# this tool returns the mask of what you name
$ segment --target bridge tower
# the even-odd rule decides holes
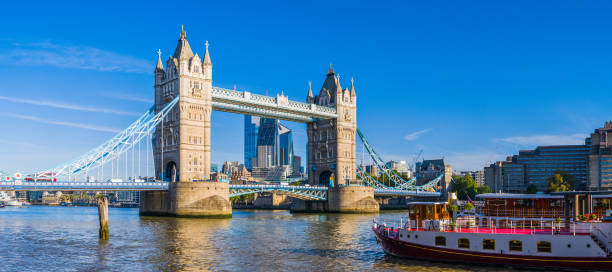
[[[313,96],[311,85],[309,84],[307,103],[336,108],[337,112],[337,119],[319,119],[307,125],[308,145],[308,176],[310,185],[317,185],[330,186],[325,210],[337,212],[375,212],[379,210],[378,204],[374,199],[373,188],[362,186],[360,181],[356,179],[356,134],[357,124],[356,120],[357,98],[352,78],[350,88],[342,89],[339,77],[330,65],[323,85],[317,96]]]
[[[169,192],[146,192],[140,213],[181,216],[206,216],[231,215],[231,205],[229,201],[229,184],[214,182],[203,182],[210,178],[212,90],[212,64],[208,48],[208,42],[205,43],[205,51],[203,59],[193,52],[187,40],[186,32],[182,29],[174,54],[167,59],[165,70],[162,64],[161,52],[158,50],[158,58],[155,70],[155,102],[156,112],[161,110],[179,94],[180,98],[178,103],[157,127],[153,136],[153,149],[156,178],[170,182]]]

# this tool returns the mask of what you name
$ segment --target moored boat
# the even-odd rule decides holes
[[[376,219],[373,228],[377,240],[387,254],[402,257],[429,260],[488,264],[512,266],[580,270],[612,270],[612,222],[605,220],[612,215],[612,210],[607,211],[608,216],[600,220],[585,203],[593,203],[593,196],[589,193],[574,192],[555,195],[511,195],[495,196],[510,204],[510,211],[496,212],[497,216],[483,215],[482,211],[491,211],[492,207],[487,203],[495,203],[499,205],[500,201],[487,201],[493,194],[482,196],[484,206],[475,208],[475,212],[462,213],[462,216],[454,218],[447,202],[419,202],[411,203],[409,217],[404,219]],[[525,211],[527,207],[536,207],[535,202],[542,204],[549,200],[555,207],[560,204],[561,217],[544,217],[541,212],[530,217]],[[521,205],[520,211],[512,205]],[[588,218],[579,215],[587,214]]]

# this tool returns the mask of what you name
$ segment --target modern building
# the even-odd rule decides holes
[[[255,116],[245,115],[244,118],[244,165],[248,171],[252,171],[253,163],[257,155],[257,138],[259,131],[260,117]]]
[[[244,159],[246,169],[252,173],[252,176],[261,180],[270,179],[267,175],[280,176],[284,177],[289,176],[300,175],[301,162],[300,158],[294,155],[292,130],[281,124],[279,120],[274,119],[245,116],[245,140]],[[297,163],[294,161],[297,157]]]
[[[301,157],[299,156],[294,155],[293,158],[293,174],[296,175],[300,175],[303,173],[301,163]]]
[[[535,185],[538,191],[545,192],[548,187],[548,179],[558,171],[562,171],[574,177],[576,184],[583,189],[587,186],[588,174],[587,168],[588,161],[589,145],[583,145],[538,146],[533,150],[525,150],[519,151],[519,154],[508,157],[505,161],[498,162],[485,168],[485,183],[495,191],[500,191],[511,193],[524,193],[529,185]]]
[[[485,184],[484,179],[485,181],[484,175],[485,175],[484,171],[480,170],[482,171],[460,171],[455,173],[456,175],[461,176],[466,176],[468,175],[472,177],[478,186],[486,185]]]
[[[406,161],[400,161],[398,162],[393,160],[386,163],[386,167],[393,170],[397,171],[400,175],[405,175],[409,178],[412,177],[412,172],[409,165]]]
[[[590,147],[588,155],[589,177],[587,188],[590,190],[612,190],[612,142],[607,140],[612,138],[612,121],[610,122],[606,122],[602,128],[595,129],[593,133],[586,140],[586,144]]]
[[[135,204],[139,204],[140,202],[140,192],[132,191],[118,191],[115,196],[116,198],[116,202],[118,203]]]

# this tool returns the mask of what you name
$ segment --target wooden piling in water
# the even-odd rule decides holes
[[[99,231],[99,236],[100,240],[108,240],[109,238],[108,214],[108,200],[107,196],[102,196],[97,199],[97,200],[99,216],[99,222],[100,226]]]

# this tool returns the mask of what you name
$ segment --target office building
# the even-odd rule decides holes
[[[294,155],[292,130],[281,124],[279,120],[274,119],[245,116],[245,143],[244,156],[245,166],[247,170],[251,171],[252,176],[261,180],[270,179],[269,175],[286,177],[287,176],[300,175],[301,160],[296,163],[294,161],[298,157]]]
[[[595,129],[593,133],[586,140],[587,145],[590,147],[588,157],[589,174],[588,189],[591,190],[612,190],[612,144],[606,139],[611,139],[612,135],[612,122],[606,122],[602,128]]]
[[[245,115],[244,118],[244,154],[244,165],[248,171],[252,171],[253,163],[257,155],[257,138],[259,131],[260,117]]]
[[[484,175],[485,175],[484,171],[460,171],[456,173],[453,173],[459,176],[467,176],[467,175],[471,176],[478,186],[486,185],[485,184],[484,179],[485,181]]]
[[[485,178],[495,180],[488,180],[484,182],[495,191],[500,191],[514,193],[524,193],[529,185],[535,185],[538,191],[545,192],[548,187],[548,179],[558,171],[562,171],[574,177],[578,189],[585,189],[588,177],[587,168],[587,163],[589,147],[585,145],[538,146],[533,150],[521,150],[518,155],[509,156],[506,160],[491,165],[484,170],[490,174],[485,174]]]

